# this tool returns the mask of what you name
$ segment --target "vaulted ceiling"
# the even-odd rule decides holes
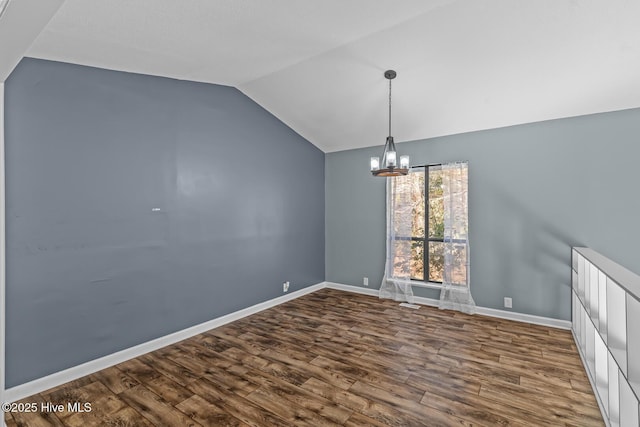
[[[65,0],[47,25],[45,20],[33,44],[23,50],[23,55],[119,70],[235,86],[325,152],[383,144],[387,131],[388,84],[382,73],[391,67],[399,73],[393,84],[393,134],[398,142],[578,115],[640,107],[640,2],[633,0],[303,0]],[[17,27],[26,16],[15,13],[21,0],[10,0],[6,15],[0,19],[0,36],[9,25]]]

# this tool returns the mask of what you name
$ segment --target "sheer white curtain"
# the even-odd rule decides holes
[[[475,313],[476,307],[470,292],[470,261],[468,225],[468,162],[442,164],[444,211],[444,260],[443,283],[440,299],[439,308],[456,310],[471,314]]]
[[[413,294],[410,282],[411,276],[411,271],[410,267],[412,251],[412,226],[416,200],[412,196],[412,187],[415,182],[412,178],[412,173],[422,172],[422,169],[412,169],[408,175],[391,178],[387,178],[387,193],[386,220],[387,234],[385,271],[379,293],[379,297],[391,299],[413,303]]]

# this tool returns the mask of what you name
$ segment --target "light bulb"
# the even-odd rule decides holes
[[[395,167],[396,165],[396,152],[394,151],[389,151],[387,152],[386,161],[386,167]]]
[[[379,157],[371,157],[370,161],[371,171],[375,171],[379,170],[380,162]]]
[[[404,155],[400,156],[400,168],[404,169],[408,169],[409,167],[409,156],[407,155]]]

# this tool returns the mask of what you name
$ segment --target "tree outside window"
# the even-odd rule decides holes
[[[398,277],[408,264],[412,280],[442,283],[444,267],[444,206],[443,181],[445,173],[462,173],[463,186],[455,191],[468,192],[468,172],[466,168],[461,171],[443,171],[439,165],[434,165],[415,170],[407,176],[394,178],[393,189],[393,197],[410,197],[411,203],[402,205],[406,212],[396,212],[400,215],[410,214],[412,219],[411,226],[411,236],[395,236],[396,242],[411,240],[411,255],[410,260],[398,255],[394,259],[394,275]],[[463,285],[467,283],[466,279],[467,237],[466,232],[453,236],[453,246],[454,268],[452,278],[454,283]],[[468,206],[464,206],[462,210],[464,215],[468,215]]]

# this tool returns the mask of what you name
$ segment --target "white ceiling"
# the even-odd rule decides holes
[[[393,85],[393,134],[397,142],[557,118],[640,107],[640,4],[637,0],[257,0],[66,0],[26,53],[30,56],[127,71],[235,86],[325,152],[383,144],[387,130],[387,83],[382,72],[391,67],[399,73]]]
[[[0,0],[0,83],[4,82],[21,59],[26,51],[47,23],[56,12],[64,0],[49,0],[43,3],[39,0],[22,0],[18,1]]]

